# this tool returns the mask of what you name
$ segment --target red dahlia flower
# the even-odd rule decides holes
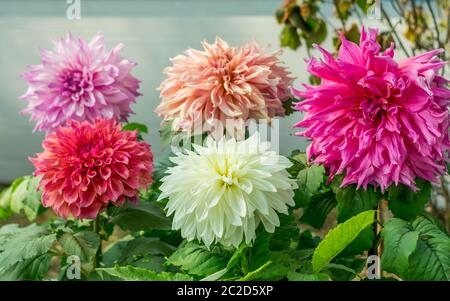
[[[152,182],[151,175],[153,168],[153,156],[148,143],[137,141],[137,132],[123,131],[120,124],[112,120],[98,119],[93,123],[69,120],[66,127],[58,127],[55,132],[48,134],[43,143],[44,151],[31,160],[36,168],[35,175],[43,175],[39,185],[43,190],[42,202],[45,207],[52,207],[57,214],[65,218],[71,215],[77,218],[95,218],[102,209],[106,208],[109,202],[115,205],[123,204],[127,197],[132,199],[136,198],[138,190],[146,187]]]

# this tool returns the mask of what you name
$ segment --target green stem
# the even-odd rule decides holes
[[[374,240],[372,241],[372,245],[368,252],[369,257],[370,256],[373,255],[377,255],[378,257],[378,249],[377,251],[378,246],[377,237],[378,235],[377,231],[378,225],[377,220],[378,222],[377,216],[377,212],[376,210],[374,214],[375,216],[374,221],[372,225],[372,229],[374,233]],[[378,208],[378,206],[373,209],[375,210],[379,209]]]
[[[325,16],[319,8],[318,13],[323,19],[333,30],[338,31],[338,29],[334,26],[332,22],[329,21],[329,17]]]
[[[435,28],[437,42],[439,48],[443,48],[444,50],[441,55],[443,60],[445,61],[446,60],[445,55],[446,52],[443,44],[441,41],[439,26],[437,19],[432,6],[430,0],[426,0],[427,5],[429,10],[432,17],[433,24]],[[444,74],[445,68],[447,66],[443,66],[442,71],[443,73],[441,74]]]
[[[389,18],[389,17],[383,7],[382,5],[381,7],[381,11],[383,16],[386,20],[390,28],[393,35],[395,36],[398,43],[407,57],[409,57],[410,56],[408,52],[402,42],[395,28]]]
[[[249,249],[246,249],[245,251],[245,255],[242,257],[241,262],[241,269],[244,275],[246,275],[248,272],[248,259],[250,255],[249,253]]]
[[[93,261],[94,268],[100,267],[99,266],[99,265],[102,259],[102,248],[101,239],[100,241],[100,245],[98,249],[94,258],[94,263]],[[100,233],[101,229],[100,224],[101,215],[99,213],[96,218],[93,222],[93,231],[101,237]]]
[[[415,39],[415,48],[420,48],[420,41],[418,36],[417,35],[418,21],[418,17],[417,13],[415,0],[411,0],[412,11],[414,20],[414,28],[413,28]],[[415,50],[413,46],[412,49],[412,54],[415,55]]]
[[[346,29],[345,22],[344,18],[340,10],[339,5],[339,0],[333,0],[334,5],[340,21],[342,26],[343,31],[344,35],[346,33]]]
[[[448,231],[450,231],[450,192],[447,188],[445,180],[442,176],[441,178],[441,185],[444,196],[446,200],[446,211],[444,214],[444,220],[445,226]]]
[[[402,11],[399,3],[397,2],[399,1],[394,2],[394,0],[390,0],[391,5],[397,14],[401,17],[403,16],[403,12]]]
[[[353,12],[354,11],[361,26],[364,24],[362,18],[362,17],[357,7],[356,6],[353,8]]]
[[[243,277],[239,280],[244,281],[246,281],[251,280],[253,275],[257,274],[263,270],[265,269],[272,264],[272,261],[269,261],[267,262],[254,271],[248,273]]]
[[[309,47],[307,45],[306,49],[308,58],[310,59],[311,57],[311,52]]]

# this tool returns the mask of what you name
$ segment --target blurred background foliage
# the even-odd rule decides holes
[[[320,44],[326,40],[328,34],[333,35],[335,49],[339,48],[338,32],[342,32],[348,40],[358,43],[360,29],[363,24],[363,18],[376,19],[387,25],[388,30],[380,31],[379,41],[383,48],[388,47],[393,40],[406,56],[411,56],[423,51],[427,51],[438,48],[444,48],[448,51],[450,46],[449,42],[450,36],[449,26],[450,10],[450,2],[445,0],[317,0],[285,0],[282,6],[275,11],[277,22],[283,26],[280,36],[280,46],[295,49],[303,46],[310,50],[313,44]],[[325,3],[332,4],[334,17],[338,19],[340,24],[337,28],[323,12],[322,7]],[[446,54],[442,53],[442,57],[445,61]],[[388,10],[394,12],[394,14],[388,14]],[[404,40],[409,44],[405,45]]]

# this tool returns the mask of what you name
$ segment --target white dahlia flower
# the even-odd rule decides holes
[[[172,228],[176,230],[181,229],[182,236],[190,241],[196,238],[202,241],[208,246],[215,242],[228,246],[238,247],[243,240],[247,243],[251,243],[255,239],[257,227],[261,221],[267,232],[273,232],[280,223],[277,213],[288,214],[288,205],[294,206],[293,191],[296,187],[295,181],[290,178],[286,169],[292,165],[288,159],[269,149],[271,145],[267,142],[261,142],[259,135],[256,134],[243,141],[222,138],[218,141],[208,138],[205,146],[194,145],[194,151],[185,151],[170,159],[177,165],[168,169],[167,174],[162,180],[160,199],[169,198],[166,208],[169,216],[174,214]]]

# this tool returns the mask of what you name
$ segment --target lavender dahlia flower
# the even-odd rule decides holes
[[[23,112],[30,114],[32,120],[37,122],[34,130],[51,131],[61,125],[65,125],[68,119],[93,121],[98,117],[126,121],[131,112],[130,106],[139,94],[138,90],[140,81],[129,73],[137,64],[121,57],[119,53],[123,47],[121,43],[110,51],[106,51],[103,35],[98,34],[88,43],[80,38],[75,38],[69,33],[66,38],[55,41],[53,50],[41,50],[42,64],[28,66],[29,70],[24,73],[23,77],[29,85],[27,92],[21,97],[28,102],[28,106]]]

